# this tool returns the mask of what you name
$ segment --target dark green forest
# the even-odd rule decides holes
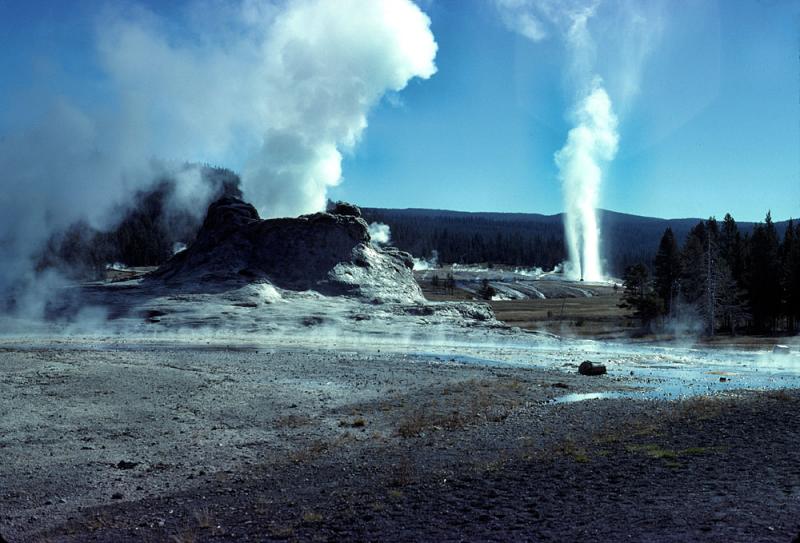
[[[56,269],[66,276],[81,279],[102,277],[107,264],[119,263],[129,267],[161,265],[173,255],[176,244],[192,242],[204,219],[205,209],[192,212],[184,207],[172,204],[176,188],[175,176],[165,175],[153,181],[149,187],[137,191],[126,205],[119,205],[114,215],[118,219],[109,229],[102,231],[94,228],[84,221],[74,223],[66,229],[51,236],[40,252],[36,264],[37,270]],[[211,202],[225,195],[241,198],[240,178],[232,171],[222,168],[187,164],[184,168],[199,168],[202,180],[208,185]]]
[[[745,233],[728,213],[721,223],[713,218],[698,222],[682,240],[669,227],[664,231],[650,267],[644,262],[628,267],[624,275],[624,305],[633,308],[646,327],[695,320],[707,335],[722,333],[735,334],[740,331],[752,333],[797,333],[800,326],[800,225],[788,220],[780,233],[768,212],[763,223],[757,223]]]
[[[390,225],[393,245],[418,257],[428,258],[436,250],[440,262],[466,264],[487,263],[540,268],[549,270],[566,259],[562,214],[552,215],[501,213],[479,213],[418,209],[392,209],[366,208],[361,211],[368,222],[380,222]],[[700,219],[659,219],[599,210],[600,227],[602,235],[601,253],[605,255],[605,269],[612,275],[620,277],[629,266],[642,262],[650,273],[660,237],[666,228],[671,228],[677,239],[684,240]],[[754,223],[741,223],[738,227],[742,234],[749,234],[754,228]],[[787,222],[774,225],[782,236]]]

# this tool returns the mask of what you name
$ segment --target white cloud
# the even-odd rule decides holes
[[[50,103],[14,104],[28,112],[28,126],[0,139],[0,258],[5,262],[0,275],[13,275],[11,269],[21,265],[51,231],[83,217],[96,223],[132,190],[152,180],[154,159],[177,162],[189,160],[242,168],[245,193],[265,216],[284,216],[324,209],[327,189],[341,181],[341,152],[353,150],[367,125],[368,112],[387,93],[398,93],[414,78],[428,78],[434,74],[437,45],[430,29],[430,19],[410,0],[288,0],[278,3],[255,0],[198,0],[179,11],[179,16],[168,21],[138,4],[116,4],[98,16],[94,44],[103,82],[95,87],[105,93],[91,109],[53,97]],[[205,205],[191,175],[176,194],[185,196],[187,206]]]

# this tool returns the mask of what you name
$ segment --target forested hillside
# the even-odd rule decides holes
[[[746,234],[729,214],[719,223],[713,219],[698,222],[681,241],[669,227],[665,230],[658,245],[652,274],[643,263],[629,267],[624,274],[624,298],[626,305],[634,309],[644,325],[649,326],[658,319],[666,323],[696,323],[708,336],[723,331],[733,334],[743,328],[751,332],[777,332],[796,333],[800,325],[800,225],[789,221],[779,233],[768,212],[763,223],[758,223]]]
[[[446,263],[475,263],[484,262],[551,269],[566,258],[562,214],[548,215],[513,213],[476,213],[438,210],[365,208],[361,210],[367,222],[384,222],[391,227],[392,244],[419,257],[430,257],[433,251],[437,251],[439,260]],[[651,268],[661,235],[666,228],[671,228],[677,239],[683,240],[700,219],[695,218],[666,220],[599,210],[602,250],[605,256],[607,270],[620,277],[628,266],[643,262]],[[754,223],[739,223],[739,228],[743,235],[752,231]],[[778,233],[782,236],[787,222],[775,224]]]
[[[109,230],[99,231],[83,221],[74,223],[65,230],[54,234],[40,252],[36,265],[38,270],[54,268],[69,276],[80,278],[101,277],[107,264],[118,263],[127,266],[153,266],[162,264],[172,256],[179,244],[192,243],[205,215],[205,209],[187,209],[185,204],[178,205],[175,196],[178,182],[174,174],[166,174],[154,180],[150,186],[135,193],[125,205],[119,205],[116,215],[117,221]],[[240,178],[230,170],[204,165],[186,164],[183,171],[196,170],[205,185],[202,189],[210,202],[224,196],[241,197]]]

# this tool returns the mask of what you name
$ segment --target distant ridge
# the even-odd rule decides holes
[[[535,266],[549,269],[565,259],[563,224],[563,213],[551,215],[531,213],[477,212],[417,208],[395,209],[387,208],[362,208],[364,217],[368,221],[382,222],[390,226],[394,245],[419,257],[428,257],[435,249],[443,262],[494,262],[512,265]],[[666,228],[670,227],[681,244],[691,229],[703,219],[697,218],[666,219],[598,209],[602,241],[602,252],[606,261],[606,267],[611,273],[620,274],[626,266],[640,262],[651,264],[660,239]],[[757,222],[737,222],[742,235],[749,234]],[[779,235],[783,237],[788,221],[775,222]]]

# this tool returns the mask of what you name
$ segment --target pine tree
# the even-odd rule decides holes
[[[727,264],[731,272],[733,279],[743,286],[744,252],[743,241],[736,222],[729,213],[725,215],[719,235],[719,248],[720,256]]]
[[[764,223],[756,225],[750,240],[749,254],[747,264],[746,282],[750,300],[750,308],[755,329],[765,331],[775,331],[781,308],[781,276],[780,269],[778,236],[769,211]]]
[[[680,301],[690,305],[696,305],[705,292],[704,272],[705,252],[705,241],[707,237],[705,223],[700,222],[690,231],[684,244],[681,254]]]
[[[662,301],[665,313],[671,315],[678,292],[679,281],[681,272],[681,260],[678,246],[671,228],[667,228],[662,236],[654,262],[655,276],[655,286],[656,292]]]
[[[784,312],[787,317],[787,331],[791,333],[795,332],[800,324],[800,222],[795,229],[794,223],[791,219],[787,226],[782,247],[783,272]]]
[[[622,302],[618,307],[634,309],[634,316],[640,319],[643,327],[648,328],[661,311],[661,306],[659,298],[655,291],[647,269],[643,264],[637,264],[626,269],[623,281],[624,290],[622,296]]]
[[[682,269],[681,278],[681,300],[694,310],[702,321],[707,334],[714,335],[720,324],[733,331],[745,313],[741,301],[741,292],[733,276],[726,259],[722,257],[720,238],[728,235],[735,240],[735,234],[728,223],[728,233],[725,223],[721,234],[717,221],[712,217],[707,221],[698,223],[690,232],[681,254]]]

